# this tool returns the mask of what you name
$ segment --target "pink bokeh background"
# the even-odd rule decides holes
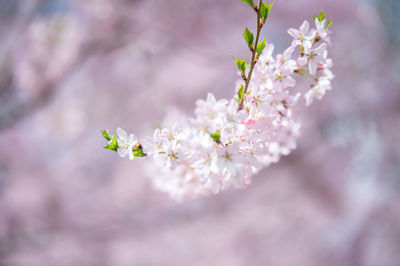
[[[241,34],[245,25],[254,30],[254,13],[239,0],[117,0],[56,0],[0,0],[0,266],[88,266],[195,265],[348,266],[400,266],[400,55],[398,49],[400,45],[400,1],[335,0],[277,1],[262,34],[282,52],[292,40],[286,32],[289,27],[298,27],[302,22],[321,10],[326,10],[329,18],[333,18],[331,56],[334,61],[334,89],[322,100],[299,112],[303,124],[297,150],[257,175],[249,189],[228,191],[216,196],[188,200],[178,204],[153,188],[139,160],[132,161],[120,159],[116,154],[102,149],[104,142],[99,130],[121,127],[143,138],[160,122],[167,111],[176,108],[192,115],[196,100],[212,91],[219,99],[232,97],[237,76],[232,56],[243,58],[249,55]]]

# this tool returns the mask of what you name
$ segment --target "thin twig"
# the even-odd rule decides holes
[[[255,10],[257,14],[257,28],[256,37],[254,45],[252,49],[252,57],[250,67],[247,78],[245,80],[245,87],[239,104],[238,111],[242,109],[243,108],[243,104],[249,85],[255,65],[257,60],[256,59],[257,47],[261,30],[263,24],[260,17],[260,10],[262,2],[262,0],[259,0],[259,2],[257,10],[255,8]]]

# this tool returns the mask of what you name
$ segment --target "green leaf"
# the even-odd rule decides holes
[[[238,96],[241,101],[243,93],[244,89],[244,86],[242,85],[238,91]]]
[[[326,13],[326,11],[322,12],[321,11],[318,17],[318,19],[320,22],[325,19]]]
[[[102,130],[104,131],[101,131],[104,138],[108,141],[110,141],[112,139],[111,136],[110,136],[108,131],[106,130]]]
[[[259,56],[261,54],[266,46],[266,42],[265,37],[262,42],[258,44],[256,49]]]
[[[266,4],[262,2],[260,7],[259,14],[262,20],[264,21],[267,20],[263,18],[266,18],[268,14],[267,15],[268,11],[267,6]]]
[[[245,60],[237,59],[236,62],[236,64],[238,68],[241,73],[244,73],[246,68],[246,64]]]
[[[331,25],[332,25],[333,21],[334,20],[330,19],[327,21],[326,30],[328,30]]]
[[[240,102],[243,96],[244,88],[243,84],[238,91],[237,93],[238,97],[239,98],[234,99],[239,102]]]
[[[114,135],[112,139],[112,142],[106,145],[104,148],[107,149],[115,151],[117,151],[119,147],[118,144],[116,136]]]
[[[240,0],[243,2],[248,4],[252,6],[254,5],[253,0]]]
[[[220,142],[220,135],[221,131],[219,130],[217,130],[216,133],[212,134],[210,134],[210,136],[215,142],[219,144]]]
[[[254,36],[252,32],[248,30],[247,26],[243,35],[243,36],[249,46],[251,46],[252,45],[254,40]]]
[[[322,13],[322,11],[318,14],[313,16],[314,21],[317,17],[320,22],[321,22],[325,19],[326,15],[326,11],[323,11]]]
[[[272,7],[273,7],[273,3],[269,4],[268,3],[266,4],[262,2],[260,8],[259,12],[260,18],[261,18],[263,22],[265,22]]]
[[[148,155],[144,153],[142,149],[138,149],[140,150],[133,150],[133,152],[134,158],[143,157],[147,156]]]

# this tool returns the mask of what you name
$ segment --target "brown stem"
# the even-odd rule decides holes
[[[245,87],[243,92],[242,97],[239,103],[238,111],[242,109],[245,96],[247,92],[252,75],[254,68],[255,65],[257,61],[256,58],[256,53],[261,29],[263,25],[263,24],[260,17],[260,11],[262,0],[259,0],[259,3],[256,11],[257,13],[257,29],[255,42],[253,48],[254,49],[249,49],[252,51],[252,55],[250,67],[247,78],[245,80]]]

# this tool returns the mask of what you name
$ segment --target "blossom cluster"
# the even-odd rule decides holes
[[[330,43],[329,23],[322,17],[314,17],[315,28],[310,28],[310,24],[306,21],[297,29],[289,29],[288,33],[294,38],[292,44],[281,54],[274,55],[274,45],[266,43],[262,52],[256,57],[257,61],[254,68],[254,72],[247,89],[243,90],[246,80],[242,78],[236,82],[236,94],[238,98],[229,100],[225,99],[218,100],[210,92],[206,99],[196,101],[195,117],[180,116],[172,126],[155,130],[152,137],[145,139],[141,145],[133,135],[128,136],[122,129],[117,129],[117,136],[108,137],[110,149],[116,150],[121,157],[127,156],[131,159],[144,156],[149,162],[149,174],[156,188],[167,193],[172,197],[178,200],[188,197],[218,193],[229,188],[242,188],[251,183],[251,177],[263,168],[278,161],[282,155],[288,155],[296,146],[296,140],[299,134],[300,124],[295,117],[296,106],[303,95],[307,106],[315,99],[320,100],[331,87],[331,81],[334,76],[331,71],[332,60],[328,58],[328,47]],[[302,77],[310,82],[310,88],[304,93],[297,89],[295,77]],[[246,73],[240,72],[241,77]]]

